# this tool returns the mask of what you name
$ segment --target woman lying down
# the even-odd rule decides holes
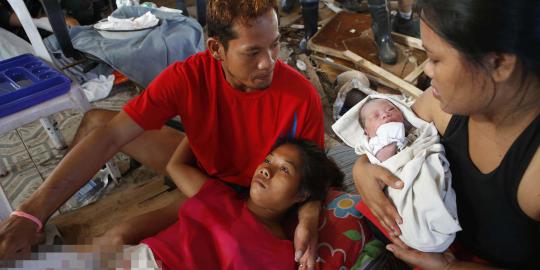
[[[172,156],[168,172],[182,193],[189,197],[180,208],[178,222],[154,236],[146,239],[136,246],[129,246],[118,252],[106,251],[103,246],[101,251],[82,252],[78,247],[67,247],[60,253],[42,253],[37,260],[19,261],[17,267],[36,269],[46,265],[49,270],[56,265],[60,268],[103,269],[107,268],[120,269],[295,269],[294,253],[292,235],[288,235],[283,226],[285,217],[302,203],[312,200],[323,200],[330,186],[340,186],[343,175],[337,167],[315,143],[301,140],[280,140],[254,173],[249,193],[240,191],[217,179],[211,179],[195,166],[175,162],[175,160],[185,160],[181,155],[184,147],[190,147],[186,137],[180,144]],[[69,248],[74,252],[66,252]]]

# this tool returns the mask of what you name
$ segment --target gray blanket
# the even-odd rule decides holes
[[[125,75],[133,81],[145,87],[164,69],[173,62],[182,60],[205,49],[203,30],[199,23],[192,18],[175,13],[159,11],[154,9],[136,6],[125,6],[113,12],[112,17],[123,18],[138,17],[150,10],[160,20],[160,24],[145,35],[139,35],[129,39],[110,39],[104,38],[91,26],[82,26],[70,28],[70,34],[73,45],[76,49],[100,59]],[[50,43],[56,43],[54,39]]]

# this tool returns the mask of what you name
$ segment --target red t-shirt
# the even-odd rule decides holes
[[[195,196],[185,201],[179,211],[179,220],[174,224],[156,235],[141,241],[149,246],[157,260],[161,261],[165,269],[233,269],[237,270],[248,269],[295,269],[294,254],[292,241],[277,239],[265,226],[258,222],[247,207],[246,201],[231,188],[220,181],[209,179]]]
[[[271,85],[263,90],[246,93],[232,87],[226,80],[222,70],[221,63],[213,58],[208,50],[190,57],[183,62],[177,62],[171,65],[158,76],[141,95],[133,99],[124,107],[124,111],[137,123],[146,130],[161,128],[165,122],[176,115],[180,116],[193,151],[201,168],[214,178],[244,186],[249,186],[253,172],[280,136],[286,136],[311,140],[324,147],[324,132],[321,99],[312,85],[299,73],[281,61],[277,61]]]

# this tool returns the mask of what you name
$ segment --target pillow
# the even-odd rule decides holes
[[[323,203],[323,208],[320,219],[319,236],[319,241],[317,250],[320,260],[318,263],[318,269],[338,270],[351,269],[361,269],[366,265],[385,247],[375,239],[364,217],[355,207],[361,199],[359,195],[347,193],[340,191],[331,190]]]

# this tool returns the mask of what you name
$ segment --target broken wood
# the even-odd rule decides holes
[[[421,39],[409,36],[394,32],[391,33],[392,38],[394,41],[407,46],[410,47],[424,51],[425,51]]]
[[[168,205],[179,198],[185,199],[185,196],[176,189],[172,191],[168,191],[169,187],[165,185],[162,177],[156,177],[147,183],[135,185],[127,185],[125,189],[109,195],[88,206],[54,217],[50,222],[57,226],[63,236],[65,244],[75,244],[90,243],[92,238],[100,235],[117,224],[139,215],[162,208]]]
[[[404,78],[404,80],[410,83],[414,83],[418,78],[424,71],[424,69],[429,60],[430,59],[426,60],[421,64],[417,67]]]
[[[324,121],[325,131],[331,131],[332,120],[332,105],[330,102],[329,96],[323,86],[317,74],[316,70],[313,66],[309,57],[303,54],[298,55],[298,59],[302,61],[306,64],[306,70],[307,76],[310,81],[314,86],[318,92],[321,98],[321,102],[323,107]]]
[[[400,91],[409,95],[416,98],[422,94],[421,90],[388,71],[370,62],[358,55],[348,50],[343,52],[343,56],[351,60],[356,64],[364,68],[377,74],[382,78],[391,82],[397,86]]]
[[[289,14],[280,18],[280,27],[287,27],[291,25],[295,22],[301,18],[301,15],[296,9]]]
[[[329,65],[334,68],[343,71],[358,70],[338,63],[336,63],[325,58],[315,55],[312,54],[310,57],[315,60]],[[389,88],[397,89],[399,87],[398,86],[390,82],[385,81],[379,78],[368,73],[364,73],[368,78],[369,80],[377,83],[378,84],[385,86]]]

